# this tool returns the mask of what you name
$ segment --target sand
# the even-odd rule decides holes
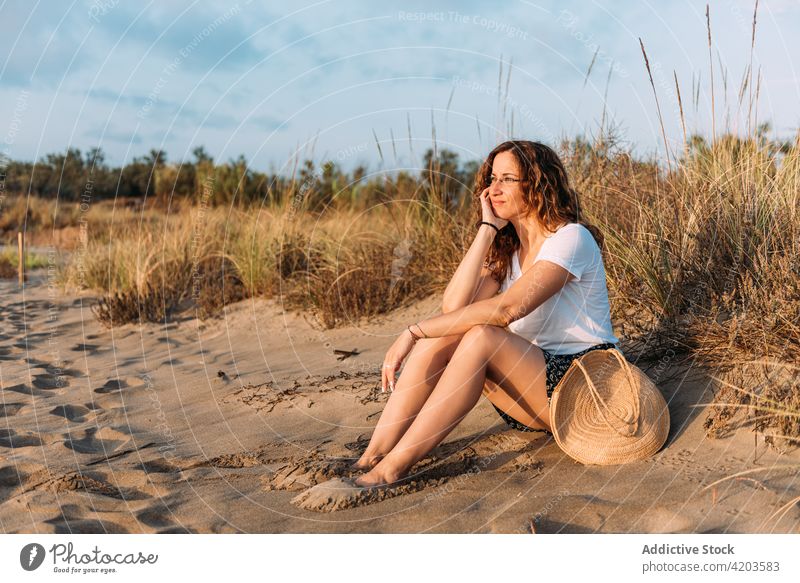
[[[720,440],[705,437],[705,407],[692,407],[712,400],[712,380],[702,369],[677,366],[649,371],[668,400],[673,425],[665,448],[648,461],[613,467],[584,466],[573,461],[544,433],[521,433],[508,429],[485,398],[429,457],[418,464],[403,487],[337,504],[320,492],[320,483],[347,484],[347,465],[362,453],[389,394],[380,394],[379,367],[386,349],[407,323],[438,311],[437,297],[367,323],[323,332],[306,316],[285,313],[277,300],[248,300],[229,306],[223,316],[207,322],[188,317],[166,325],[128,325],[105,330],[90,313],[92,294],[62,295],[40,270],[33,273],[23,293],[13,281],[0,281],[0,527],[4,533],[338,532],[543,533],[783,533],[800,531],[800,509],[796,503],[771,516],[800,494],[797,470],[774,469],[800,461],[797,451],[779,455],[746,427]],[[708,489],[704,487],[735,472],[767,469]],[[360,351],[340,361],[334,349]]]

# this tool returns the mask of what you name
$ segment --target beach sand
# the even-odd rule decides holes
[[[414,483],[380,501],[330,512],[307,510],[291,502],[311,486],[337,476],[365,447],[389,394],[380,394],[379,368],[386,350],[407,323],[438,312],[438,297],[363,324],[323,332],[302,315],[284,313],[278,301],[249,300],[227,307],[225,315],[213,320],[186,319],[166,325],[127,325],[108,330],[97,323],[90,310],[92,294],[65,296],[47,285],[46,272],[33,272],[23,294],[14,281],[1,280],[0,351],[0,527],[4,533],[336,532],[543,533],[751,533],[800,531],[800,509],[795,503],[781,516],[769,517],[800,493],[797,470],[760,472],[703,491],[705,485],[739,471],[798,463],[800,453],[777,454],[746,428],[720,440],[704,437],[705,408],[691,406],[712,400],[711,380],[702,370],[671,367],[653,374],[670,407],[672,427],[667,446],[652,459],[623,466],[591,467],[572,462],[545,433],[521,433],[508,429],[485,398],[426,460],[414,467]],[[357,355],[338,361],[333,349],[360,351]]]

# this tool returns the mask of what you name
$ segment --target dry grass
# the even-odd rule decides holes
[[[124,198],[92,202],[82,207],[80,202],[69,202],[46,199],[35,196],[24,197],[18,196],[7,196],[3,202],[0,214],[0,242],[15,246],[18,231],[24,231],[26,235],[26,244],[33,246],[55,246],[64,250],[71,250],[83,244],[86,239],[91,239],[96,242],[109,240],[114,237],[117,230],[135,225],[153,224],[161,220],[163,212],[154,208],[143,208],[140,200]]]
[[[606,235],[605,258],[613,307],[612,316],[628,342],[638,347],[641,358],[656,357],[667,348],[676,349],[715,364],[768,355],[784,359],[800,347],[800,235],[797,215],[800,156],[798,144],[780,153],[752,140],[722,136],[715,145],[690,151],[671,174],[660,169],[655,161],[638,160],[613,142],[612,131],[601,144],[575,140],[560,144],[561,153],[583,198],[584,212]],[[113,237],[91,236],[84,247],[77,247],[63,277],[64,283],[116,293],[134,289],[140,294],[160,271],[190,272],[213,256],[224,257],[247,296],[278,297],[290,307],[315,311],[325,326],[336,326],[388,311],[443,289],[471,239],[473,216],[469,204],[446,206],[432,184],[416,182],[386,182],[393,199],[364,210],[339,206],[323,212],[298,211],[287,205],[259,210],[196,208],[151,220],[149,224],[130,223],[98,232],[113,232]]]

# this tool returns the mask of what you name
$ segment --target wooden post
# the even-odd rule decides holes
[[[24,251],[24,236],[22,232],[18,232],[18,268],[19,286],[22,287],[24,282],[24,258],[25,260]]]

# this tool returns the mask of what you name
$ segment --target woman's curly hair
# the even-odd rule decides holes
[[[473,200],[477,215],[476,228],[482,219],[482,211],[479,197],[481,192],[490,185],[493,161],[497,154],[508,151],[513,153],[521,169],[520,186],[529,212],[534,213],[548,232],[553,233],[562,223],[580,223],[590,231],[602,251],[603,245],[603,236],[597,228],[581,219],[578,193],[570,187],[568,177],[563,164],[556,152],[542,143],[525,140],[514,140],[501,143],[490,152],[476,175]],[[511,257],[520,246],[520,239],[510,221],[495,237],[484,266],[488,268],[496,281],[502,282],[510,270]]]

